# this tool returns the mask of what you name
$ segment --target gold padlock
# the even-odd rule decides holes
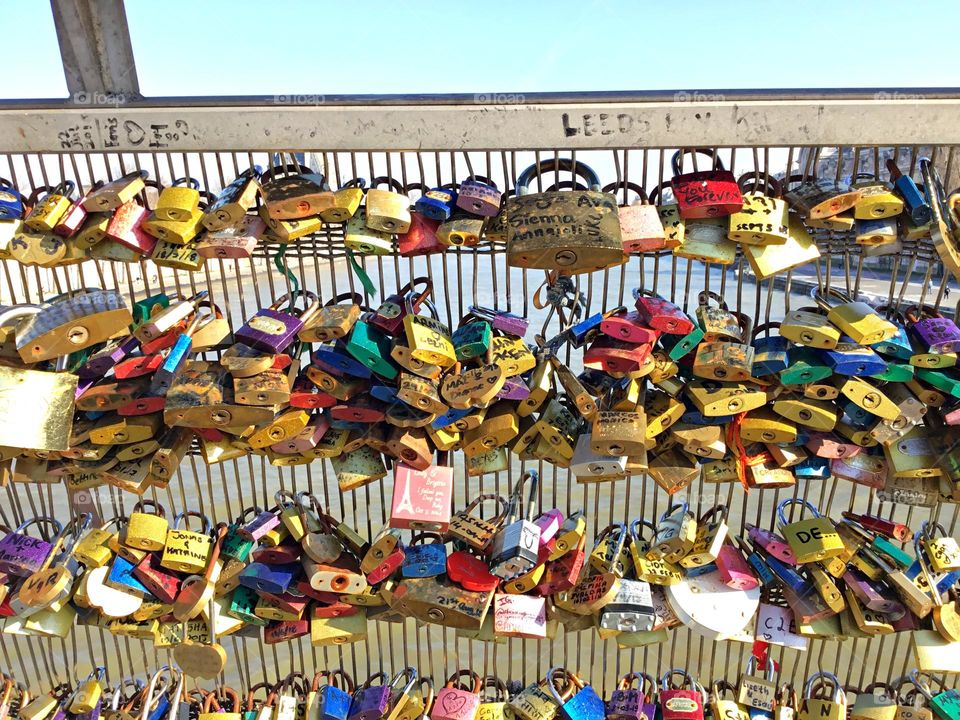
[[[503,446],[519,434],[519,422],[512,403],[507,401],[502,401],[495,404],[488,409],[482,423],[477,428],[468,430],[463,433],[462,440],[464,454],[472,457]]]
[[[874,309],[864,302],[854,301],[846,294],[833,288],[819,288],[815,295],[815,299],[820,307],[827,311],[827,320],[856,343],[863,345],[870,345],[887,340],[897,334],[897,326],[879,315]]]
[[[367,226],[374,230],[390,233],[406,233],[409,229],[411,221],[410,208],[410,200],[405,194],[403,186],[396,180],[392,178],[382,176],[373,179],[366,195],[366,216]],[[388,184],[393,190],[379,190],[379,184]]]
[[[165,545],[169,526],[163,506],[151,500],[144,499],[139,501],[134,507],[124,531],[120,533],[120,542],[129,546],[148,551],[158,551],[163,549]],[[144,511],[149,507],[153,509],[152,514]]]

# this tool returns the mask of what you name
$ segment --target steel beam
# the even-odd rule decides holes
[[[899,146],[960,144],[960,91],[931,91],[931,96],[884,91],[847,97],[826,91],[774,100],[757,94],[699,101],[639,97],[608,100],[585,95],[510,104],[487,104],[458,97],[447,99],[378,98],[366,103],[315,96],[278,96],[274,98],[175,98],[83,108],[53,103],[0,103],[0,152],[34,152],[260,150],[472,150],[571,149],[700,146]]]
[[[108,105],[117,97],[127,100],[141,97],[129,30],[123,0],[51,0],[53,14],[67,86],[71,101],[79,105]]]

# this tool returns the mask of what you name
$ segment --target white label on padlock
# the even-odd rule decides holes
[[[756,639],[765,641],[771,644],[778,645],[806,652],[808,645],[808,638],[798,634],[795,620],[790,609],[769,604],[760,603],[757,619]]]

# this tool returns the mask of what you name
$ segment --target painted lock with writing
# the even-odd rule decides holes
[[[671,165],[674,175],[671,181],[671,187],[679,209],[680,216],[683,220],[724,217],[741,209],[743,205],[742,193],[733,174],[725,169],[716,151],[704,148],[680,149],[671,157]],[[689,173],[683,173],[681,168],[683,156],[687,154],[704,155],[711,159],[711,169]]]
[[[0,572],[19,577],[26,577],[40,569],[53,547],[52,542],[39,537],[28,535],[25,531],[33,525],[45,526],[53,530],[52,536],[60,535],[63,530],[62,524],[50,517],[35,517],[23,522],[5,536],[0,542]]]
[[[908,332],[928,353],[937,354],[957,353],[960,349],[960,330],[954,321],[943,316],[939,311],[927,305],[910,307],[905,313],[908,324]]]
[[[821,515],[813,504],[806,500],[788,498],[777,505],[777,515],[781,530],[796,558],[796,562],[801,564],[830,559],[844,552],[844,544],[831,520]],[[813,514],[810,518],[789,522],[786,516],[786,509],[792,505],[797,505]]]
[[[389,523],[392,528],[446,532],[450,524],[450,507],[453,490],[453,467],[445,465],[430,465],[426,470],[417,470],[401,462],[395,465],[393,499]]]
[[[258,310],[256,314],[234,333],[236,341],[267,353],[279,353],[292,343],[311,316],[319,310],[320,302],[316,295],[309,291],[301,291],[292,293],[304,298],[306,304],[303,310],[279,311],[285,301],[294,301],[296,298],[287,293],[278,299],[267,308]]]
[[[788,228],[787,224],[788,210],[786,202],[782,199],[780,182],[765,172],[761,181],[759,172],[750,172],[741,176],[737,182],[743,193],[743,207],[730,214],[728,237],[746,246],[784,244],[788,238]]]
[[[655,698],[657,687],[656,678],[646,673],[629,672],[621,678],[606,704],[606,717],[610,720],[655,720],[657,709]],[[639,683],[638,687],[634,687],[635,683]]]
[[[601,184],[595,172],[583,163],[563,158],[544,160],[525,169],[517,180],[517,195],[506,199],[503,213],[507,230],[507,246],[508,264],[517,267],[557,270],[565,274],[588,272],[623,263],[625,259],[616,199],[612,194],[601,192]],[[550,172],[569,172],[582,178],[590,189],[531,193],[529,187],[534,179]]]
[[[682,669],[673,669],[666,672],[662,678],[659,697],[660,701],[660,710],[664,720],[704,720],[704,690],[687,671]],[[677,675],[683,678],[681,685],[676,688],[672,683],[672,678]]]
[[[445,686],[437,692],[430,717],[437,720],[476,720],[481,702],[482,678],[472,670],[458,670],[448,678]],[[460,681],[460,677],[466,677],[469,682],[465,685]]]
[[[210,520],[196,510],[180,513],[175,517],[173,526],[168,530],[162,556],[161,565],[172,570],[194,574],[202,574],[206,568],[208,558],[213,546],[213,539],[210,533]],[[190,518],[197,518],[201,523],[201,532],[189,530],[187,524]],[[185,526],[181,530],[181,523]]]

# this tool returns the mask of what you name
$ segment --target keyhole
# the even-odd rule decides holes
[[[808,421],[812,418],[812,414],[810,410],[805,409],[801,409],[798,414],[798,416],[801,420]]]
[[[84,326],[74,326],[68,331],[67,338],[69,342],[75,345],[80,345],[86,342],[89,337],[89,332]]]
[[[557,253],[555,256],[555,260],[558,265],[567,266],[574,264],[577,260],[577,255],[572,251],[566,250]]]

